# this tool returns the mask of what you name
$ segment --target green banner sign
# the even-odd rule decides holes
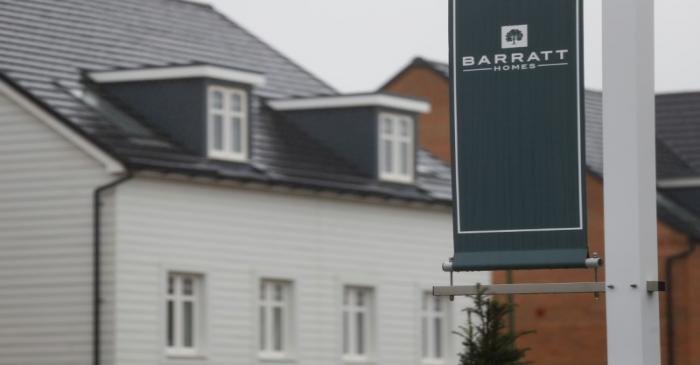
[[[450,46],[454,212],[454,270],[477,270],[583,267],[587,256],[584,139],[582,25],[582,0],[450,0]]]

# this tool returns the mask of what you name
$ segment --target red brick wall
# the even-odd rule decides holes
[[[537,365],[600,365],[606,363],[605,308],[605,295],[596,300],[591,293],[576,295],[546,295],[516,296],[515,301],[518,306],[515,318],[516,330],[535,330],[536,334],[522,338],[519,345],[531,348],[528,358]],[[450,154],[449,135],[449,83],[445,78],[428,68],[416,66],[408,69],[388,85],[385,90],[403,95],[421,97],[430,100],[434,111],[421,118],[420,135],[421,145],[444,160],[449,161]],[[674,282],[669,284],[674,295],[675,339],[676,365],[700,365],[700,249],[688,259],[678,263],[674,271]],[[590,174],[587,178],[587,193],[589,232],[589,245],[591,252],[599,252],[604,258],[603,241],[603,192],[602,181]],[[514,282],[544,282],[593,281],[593,270],[535,270],[514,272]],[[662,223],[658,223],[660,277],[663,281],[665,258],[686,249],[689,243],[687,237]],[[665,294],[661,294],[662,358],[666,365],[665,312]],[[504,272],[494,272],[494,282],[504,283],[506,277]],[[599,280],[604,280],[604,269],[599,272]]]

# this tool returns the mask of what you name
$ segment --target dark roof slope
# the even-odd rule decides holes
[[[691,93],[676,93],[662,94],[658,95],[656,99],[657,135],[668,147],[682,161],[697,175],[700,171],[700,92],[693,92]]]
[[[85,136],[131,169],[154,170],[265,182],[424,201],[449,202],[449,169],[427,152],[419,152],[417,186],[381,183],[356,171],[354,167],[285,122],[264,105],[265,98],[284,98],[336,94],[335,90],[209,6],[180,0],[21,0],[0,0],[0,76],[79,133]],[[82,74],[91,71],[140,68],[189,64],[210,64],[265,73],[267,84],[254,90],[251,124],[252,138],[251,164],[239,164],[206,159],[173,142],[147,123],[91,107],[80,94],[84,88]]]

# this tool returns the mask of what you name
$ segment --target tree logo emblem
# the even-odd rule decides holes
[[[522,32],[517,29],[513,29],[506,34],[506,39],[508,42],[512,42],[512,46],[513,45],[517,44],[515,43],[522,40],[524,36]]]
[[[521,48],[528,47],[528,25],[511,25],[507,26],[503,26],[501,30],[501,36],[502,48],[506,49],[509,48]]]

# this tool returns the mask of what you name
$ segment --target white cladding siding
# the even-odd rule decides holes
[[[168,269],[203,274],[205,282],[207,343],[203,358],[187,360],[187,364],[263,364],[258,358],[257,292],[260,278],[292,280],[293,284],[294,332],[292,343],[297,365],[325,365],[341,363],[341,290],[343,284],[374,287],[377,318],[374,364],[420,364],[420,302],[423,292],[433,284],[447,282],[447,274],[440,272],[440,265],[451,253],[451,216],[448,210],[356,202],[141,177],[121,186],[116,195],[117,318],[116,353],[118,365],[180,363],[163,355],[164,331],[164,278]],[[460,274],[460,282],[471,281],[489,282],[488,273]],[[463,301],[459,300],[452,308],[454,327]],[[451,335],[450,355],[458,352],[458,338]],[[454,356],[445,363],[455,363]]]
[[[91,358],[92,324],[92,192],[94,187],[110,179],[103,167],[40,121],[0,93],[0,364],[5,365],[62,365],[88,364]]]

